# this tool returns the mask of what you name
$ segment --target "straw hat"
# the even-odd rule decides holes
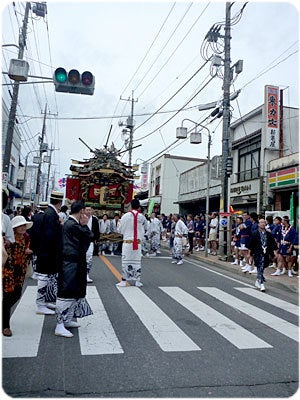
[[[63,201],[64,194],[62,192],[54,191],[50,194],[50,199],[56,200]]]
[[[32,227],[33,223],[34,222],[29,221],[25,221],[27,220],[22,216],[15,216],[11,221],[13,229],[23,225],[26,225],[26,230],[30,229]]]
[[[46,209],[48,207],[48,203],[46,202],[40,202],[38,207],[42,209]]]

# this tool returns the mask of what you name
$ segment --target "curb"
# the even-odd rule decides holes
[[[231,264],[217,259],[219,258],[212,259],[208,256],[207,258],[201,255],[196,255],[194,253],[184,257],[184,259],[190,259],[196,260],[201,262],[233,273],[236,275],[241,276],[247,278],[250,282],[254,284],[254,281],[252,276],[246,273],[243,273],[238,266],[238,269],[231,266]],[[297,277],[289,278],[285,276],[279,277],[274,277],[270,276],[270,273],[273,272],[273,268],[267,268],[264,275],[266,279],[268,285],[282,289],[287,290],[293,293],[299,293],[299,282]],[[168,246],[162,245],[161,247],[167,250],[169,249]],[[283,279],[288,280],[289,281],[283,281]],[[280,282],[278,278],[282,280]]]

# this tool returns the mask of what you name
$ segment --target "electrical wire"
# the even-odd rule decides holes
[[[122,97],[124,93],[127,89],[141,67],[146,58],[157,39],[170,16],[176,4],[176,2],[174,2],[171,7],[171,8],[168,13],[159,30],[153,40],[147,51],[137,68],[130,80],[122,92],[121,97]]]
[[[207,85],[213,80],[214,76],[210,78],[208,82],[207,82],[197,91],[195,95],[190,98],[176,113],[161,125],[157,128],[149,133],[140,138],[136,139],[135,138],[135,142],[141,141],[147,137],[151,136],[151,135],[171,121],[174,117],[182,111],[184,107],[192,101]]]
[[[141,93],[140,92],[139,98],[142,97],[142,96],[153,82],[157,77],[163,69],[169,62],[179,48],[185,40],[195,26],[196,24],[202,16],[210,4],[210,1],[204,8],[200,14],[196,19],[187,32],[179,43],[170,55],[165,62],[154,76],[152,79]]]
[[[190,3],[187,8],[180,20],[171,34],[160,51],[158,55],[152,63],[140,81],[136,86],[134,90],[135,91],[136,91],[138,87],[139,87],[151,70],[158,59],[162,54],[164,50],[167,46],[179,27],[183,21],[185,17],[190,9],[192,7],[193,3]]]
[[[146,123],[153,117],[167,104],[186,86],[204,67],[206,65],[207,61],[206,61],[183,85],[162,105],[159,109],[155,112],[145,121],[134,129],[134,132]]]

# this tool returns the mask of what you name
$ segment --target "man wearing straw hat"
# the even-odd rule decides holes
[[[49,308],[55,308],[51,303],[56,302],[57,292],[57,274],[62,261],[62,226],[60,222],[58,213],[61,207],[63,199],[63,193],[57,191],[53,191],[50,196],[50,203],[45,211],[39,234],[40,234],[40,241],[39,248],[37,252],[37,256],[36,269],[38,281],[37,290],[37,297],[36,301],[37,307],[36,314],[49,315],[54,315],[55,311]]]

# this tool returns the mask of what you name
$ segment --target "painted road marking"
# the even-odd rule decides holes
[[[123,350],[113,328],[97,290],[95,286],[87,286],[87,294],[86,298],[92,309],[94,315],[92,315],[79,319],[81,327],[78,330],[81,353],[83,355],[112,354],[118,354],[123,353]]]
[[[299,306],[293,304],[270,295],[251,288],[235,288],[235,289],[247,294],[258,299],[274,306],[282,309],[298,316],[299,314]]]
[[[286,321],[263,310],[237,298],[217,288],[211,287],[197,287],[201,290],[232,307],[242,312],[266,325],[288,337],[296,341],[299,341],[298,327]]]
[[[10,337],[3,337],[2,352],[2,358],[25,357],[37,357],[45,315],[36,315],[36,306],[37,286],[28,286],[22,295],[21,299],[11,317],[10,324],[13,335]],[[47,316],[47,318],[53,318],[53,327],[55,324],[55,316]]]
[[[160,287],[162,290],[187,309],[199,318],[210,327],[239,349],[267,348],[271,348],[272,346],[259,338],[222,314],[186,292],[180,288],[176,287]]]
[[[197,351],[201,350],[165,313],[148,297],[139,289],[139,288],[131,286],[133,287],[128,287],[118,288],[120,293],[128,303],[163,351],[170,352],[175,351],[177,352],[182,351]]]

